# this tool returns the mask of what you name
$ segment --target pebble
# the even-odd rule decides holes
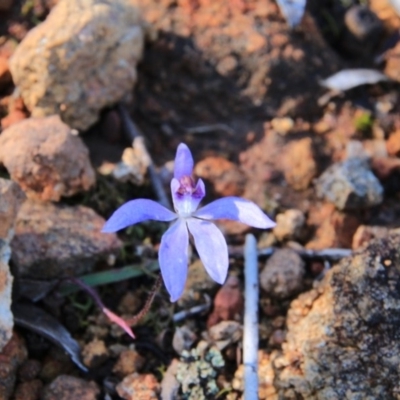
[[[303,212],[297,209],[289,209],[283,213],[277,214],[276,219],[276,225],[273,231],[274,236],[280,241],[289,240],[297,240],[301,239],[304,235],[305,216]]]
[[[269,297],[280,299],[284,299],[289,298],[300,292],[303,286],[303,278],[305,271],[305,264],[299,255],[294,251],[290,249],[277,249],[267,261],[263,269],[260,274],[260,285],[267,295]]]
[[[79,378],[67,375],[60,375],[49,385],[44,388],[41,400],[70,400],[74,399],[85,400],[97,400],[100,393],[98,386],[92,381],[89,382]]]
[[[380,204],[383,199],[383,188],[379,181],[372,172],[366,159],[362,158],[349,158],[351,159],[336,163],[331,166],[317,179],[316,186],[316,192],[319,197],[331,202],[340,210],[354,210],[371,207]]]

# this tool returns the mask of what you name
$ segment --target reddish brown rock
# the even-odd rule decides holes
[[[44,279],[59,278],[67,276],[75,276],[90,271],[99,260],[106,260],[111,255],[116,253],[121,247],[121,243],[115,234],[103,234],[101,230],[105,222],[103,218],[87,207],[81,206],[70,207],[32,201],[28,201],[23,204],[18,215],[15,232],[15,236],[11,244],[12,250],[12,260],[20,275],[37,279]]]
[[[74,399],[85,400],[95,400],[99,398],[100,391],[97,385],[93,382],[88,382],[82,379],[71,376],[66,375],[62,375],[57,377],[53,382],[44,389],[43,394],[41,398],[43,400],[70,400]]]
[[[372,226],[360,225],[356,231],[353,237],[352,248],[355,250],[360,248],[369,242],[374,239],[382,239],[386,237],[390,234],[395,233],[399,231],[398,229],[392,229],[382,226]]]
[[[236,165],[229,161],[221,157],[208,157],[196,164],[194,171],[196,175],[200,178],[206,179],[212,183],[216,193],[221,196],[239,196],[243,193],[245,181],[244,175],[240,171]]]
[[[0,136],[0,162],[5,165],[13,180],[17,182],[30,198],[45,200],[57,201],[63,196],[71,196],[81,191],[87,190],[95,183],[95,174],[90,162],[87,149],[80,138],[73,134],[70,128],[66,125],[56,116],[44,118],[30,118],[8,128]]]
[[[229,276],[227,280],[217,293],[214,300],[214,308],[207,321],[207,327],[211,327],[217,324],[221,321],[234,320],[240,319],[243,312],[244,300],[239,279],[235,276]]]
[[[126,400],[137,400],[141,399],[146,400],[154,400],[158,399],[158,394],[160,390],[160,385],[154,375],[150,374],[142,374],[134,373],[127,376],[122,382],[117,385],[116,389],[119,396]]]
[[[335,247],[344,248],[351,248],[353,235],[360,224],[360,220],[354,215],[350,213],[337,211],[334,205],[326,203],[316,205],[316,207],[311,208],[307,223],[311,227],[317,227],[313,238],[307,243],[306,247],[310,249],[318,250]]]
[[[285,147],[283,157],[283,168],[286,181],[296,190],[302,190],[308,188],[310,184],[317,174],[317,166],[313,155],[312,142],[310,138],[305,138],[291,143]]]
[[[400,42],[396,42],[398,43],[386,54],[386,63],[385,67],[384,72],[388,77],[398,82],[400,82]]]
[[[43,382],[38,379],[20,383],[16,387],[13,399],[16,400],[39,400],[43,386]]]
[[[124,377],[130,374],[137,372],[144,366],[145,360],[138,352],[132,349],[126,349],[121,352],[116,363],[113,368],[113,372],[119,376]]]
[[[386,142],[386,147],[387,151],[390,156],[399,156],[400,154],[400,130],[397,130],[391,134]]]
[[[0,56],[0,89],[4,88],[7,84],[11,83],[12,80],[11,75],[9,69],[8,62],[7,58]]]
[[[27,357],[27,351],[23,339],[15,333],[14,333],[11,339],[0,353],[0,400],[8,400],[13,392],[16,379],[17,370]]]

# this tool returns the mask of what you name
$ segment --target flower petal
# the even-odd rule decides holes
[[[200,178],[198,181],[196,187],[192,187],[187,190],[180,190],[182,185],[177,179],[173,178],[171,181],[171,191],[173,202],[174,208],[177,213],[182,216],[189,216],[195,212],[199,204],[205,195],[205,187],[204,183]]]
[[[166,288],[171,297],[171,302],[175,302],[183,293],[187,276],[188,260],[188,253],[189,235],[185,220],[180,219],[175,223],[166,231],[162,237],[159,253],[159,262],[162,275]]]
[[[235,220],[256,228],[266,229],[273,228],[276,224],[253,202],[237,197],[226,197],[217,200],[203,207],[195,212],[193,216],[204,219],[226,219]]]
[[[184,176],[191,176],[192,174],[194,162],[190,150],[186,144],[182,143],[178,147],[175,159],[174,168],[174,178],[179,180]]]
[[[129,226],[146,220],[171,221],[177,218],[177,215],[163,206],[151,200],[143,199],[138,199],[127,202],[116,210],[107,221],[103,227],[102,232],[115,232]]]
[[[228,252],[227,244],[223,235],[219,229],[212,223],[207,221],[190,218],[187,222],[190,233],[193,235],[195,246],[202,262],[208,273],[212,279],[221,284],[225,282],[229,265]]]

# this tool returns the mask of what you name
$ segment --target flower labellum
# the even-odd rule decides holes
[[[173,302],[179,299],[183,292],[187,276],[189,233],[192,235],[195,247],[203,264],[211,278],[222,285],[226,279],[229,263],[227,244],[221,231],[210,221],[216,219],[228,219],[238,221],[256,228],[265,229],[274,227],[275,223],[253,202],[237,197],[227,197],[219,199],[199,209],[199,204],[205,195],[205,186],[201,178],[196,182],[191,178],[194,164],[190,149],[182,142],[178,147],[175,160],[174,176],[171,182],[171,190],[175,213],[154,201],[146,199],[138,199],[127,202],[115,211],[103,227],[103,232],[114,232],[140,222],[151,219],[159,221],[174,222],[162,237],[159,253],[159,264],[164,282]]]

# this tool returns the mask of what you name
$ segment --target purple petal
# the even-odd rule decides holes
[[[194,164],[193,160],[192,155],[189,148],[185,144],[181,143],[178,147],[175,159],[174,168],[174,178],[179,180],[184,176],[192,176],[192,173]]]
[[[227,244],[223,235],[219,229],[212,223],[207,221],[190,218],[187,222],[190,233],[193,235],[195,246],[202,262],[208,273],[212,279],[221,284],[225,283],[229,264]]]
[[[116,210],[107,221],[103,227],[102,232],[114,232],[143,221],[151,219],[151,220],[164,221],[171,221],[177,218],[177,215],[163,206],[151,200],[143,199],[138,199],[127,202]]]
[[[225,197],[217,200],[203,207],[195,212],[193,216],[204,219],[226,219],[235,220],[256,228],[266,229],[273,228],[276,224],[253,202],[237,197]]]
[[[173,178],[171,182],[171,192],[175,211],[182,216],[188,216],[192,214],[196,211],[199,204],[205,195],[205,186],[203,181],[199,179],[195,187],[186,188],[182,188],[182,185],[177,179]]]
[[[179,220],[166,231],[162,237],[159,253],[159,262],[161,271],[165,286],[171,297],[171,302],[178,300],[183,293],[187,276],[188,260],[188,252],[189,236],[187,227],[184,220]]]

